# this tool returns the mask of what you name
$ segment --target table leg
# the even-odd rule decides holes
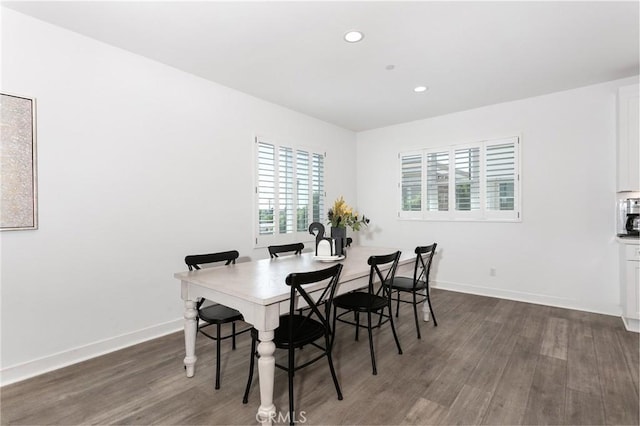
[[[274,356],[275,348],[275,344],[273,343],[274,331],[265,331],[259,330],[259,337],[258,352],[260,356],[258,360],[258,368],[261,404],[258,410],[257,417],[263,424],[271,425],[276,415],[276,408],[273,402],[273,396],[275,369],[275,360]]]
[[[423,303],[423,310],[422,308],[423,314],[423,321],[428,322],[430,319],[430,312],[429,305],[427,299],[425,299],[425,300]],[[426,295],[426,289],[425,291],[425,297]]]
[[[197,329],[197,317],[196,302],[191,300],[185,300],[184,326],[185,346],[185,351],[186,355],[184,359],[184,364],[186,368],[186,373],[187,377],[194,377],[195,364],[198,357],[195,354],[195,345]]]

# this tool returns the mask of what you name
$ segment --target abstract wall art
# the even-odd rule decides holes
[[[11,94],[0,93],[0,230],[32,230],[38,228],[37,202],[36,136],[36,114],[35,99]]]

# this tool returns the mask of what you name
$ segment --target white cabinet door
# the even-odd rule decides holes
[[[634,270],[630,271],[631,275],[632,282],[635,290],[634,294],[635,300],[634,302],[635,306],[635,310],[634,315],[636,319],[640,319],[640,262],[628,262],[630,263],[634,263],[636,264],[630,267]]]
[[[624,310],[624,314],[626,318],[640,319],[639,287],[640,285],[640,262],[626,261],[626,269],[625,273],[626,279],[626,305]]]
[[[617,191],[636,191],[640,190],[640,147],[639,138],[640,116],[639,106],[640,96],[640,85],[629,86],[621,87],[618,92],[618,140],[617,155],[618,171],[617,175],[618,179],[617,186]]]
[[[625,326],[628,331],[640,332],[640,245],[636,244],[620,244],[620,265],[621,267],[620,274],[621,285],[620,289],[622,316]]]

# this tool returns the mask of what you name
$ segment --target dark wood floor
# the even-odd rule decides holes
[[[400,338],[405,354],[397,355],[389,328],[384,327],[374,335],[378,358],[378,376],[372,376],[366,336],[354,343],[352,329],[345,325],[338,326],[335,353],[336,366],[345,399],[338,402],[325,362],[321,362],[300,371],[295,378],[296,407],[307,424],[566,424],[575,425],[594,424],[639,425],[639,342],[637,334],[626,332],[619,318],[452,292],[433,290],[433,299],[439,326],[422,322],[423,339],[417,341],[409,305],[404,306],[399,319]],[[242,334],[236,352],[231,352],[226,341],[222,361],[222,390],[214,391],[214,342],[199,336],[197,346],[198,361],[195,378],[186,379],[183,368],[184,344],[182,333],[177,333],[8,386],[1,389],[1,423],[6,424],[139,424],[255,424],[255,414],[259,399],[259,388],[254,382],[248,406],[241,403],[249,363],[249,337]],[[286,376],[277,370],[274,397],[277,407],[286,412],[288,406]]]

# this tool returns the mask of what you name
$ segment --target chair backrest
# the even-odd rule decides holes
[[[294,252],[293,254],[297,255],[301,253],[304,248],[304,243],[293,243],[295,244],[277,245],[272,245],[268,247],[268,250],[271,258],[278,257],[278,254],[290,252]]]
[[[415,248],[416,260],[414,267],[414,277],[413,282],[414,288],[423,280],[428,287],[429,281],[429,275],[432,262],[436,249],[438,243],[434,243],[427,246],[419,246]]]
[[[369,283],[368,290],[370,294],[374,294],[381,295],[386,298],[391,298],[391,287],[384,284],[393,282],[401,253],[402,252],[398,251],[387,255],[370,256],[368,260],[368,265],[370,265]],[[380,287],[375,291],[375,285],[376,281],[380,283]],[[389,269],[385,271],[383,271],[388,265]]]
[[[289,300],[289,316],[301,315],[299,308],[296,304],[299,295],[306,303],[310,307],[302,312],[306,312],[305,317],[305,321],[300,321],[296,322],[298,327],[304,330],[304,324],[306,320],[311,318],[320,322],[331,335],[331,328],[329,322],[333,300],[342,270],[342,263],[337,263],[329,268],[308,272],[294,272],[288,275],[285,281],[287,285],[291,287],[291,296]],[[325,286],[315,291],[313,295],[320,295],[314,300],[302,286],[308,284],[317,283],[325,281]],[[290,338],[296,334],[293,325],[294,321],[289,321],[289,336]],[[317,307],[324,306],[324,315]]]
[[[185,257],[185,261],[190,271],[195,270],[201,269],[201,265],[220,262],[224,261],[225,265],[234,264],[236,263],[236,260],[239,256],[239,252],[235,250],[222,252],[194,255],[190,255]]]

